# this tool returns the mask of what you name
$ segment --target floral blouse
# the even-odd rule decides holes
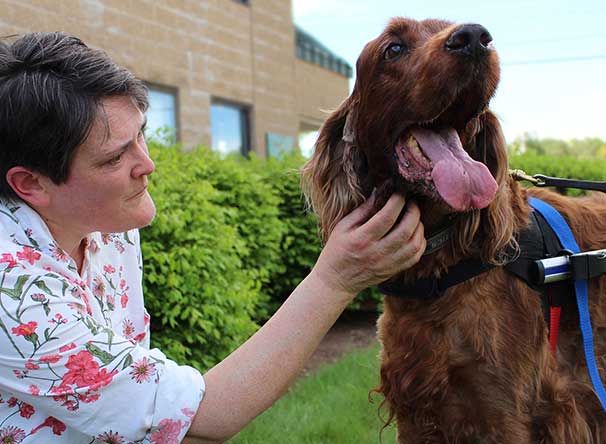
[[[75,262],[58,246],[40,216],[23,202],[0,199],[0,443],[67,443],[71,444],[124,443],[176,444],[182,441],[206,389],[201,374],[191,367],[177,365],[157,349],[149,350],[149,317],[143,306],[141,262],[138,231],[134,230],[121,234],[94,233],[87,238],[82,274],[78,273]]]

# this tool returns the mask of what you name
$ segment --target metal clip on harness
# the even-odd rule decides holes
[[[533,272],[533,281],[539,285],[570,279],[576,280],[581,279],[585,280],[606,274],[606,250],[596,250],[574,254],[569,250],[563,250],[559,256],[535,261],[535,266]]]
[[[606,182],[580,180],[559,178],[551,177],[540,174],[534,174],[533,178],[537,180],[534,184],[535,186],[542,187],[550,186],[562,188],[572,188],[590,190],[606,192]]]
[[[549,186],[561,188],[571,188],[606,192],[606,181],[590,181],[571,179],[553,177],[537,174],[531,176],[522,170],[518,169],[510,170],[510,174],[516,181],[527,181],[538,187],[547,187]]]

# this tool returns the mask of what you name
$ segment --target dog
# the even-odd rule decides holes
[[[426,278],[441,277],[452,265],[475,258],[494,267],[448,289],[438,298],[426,301],[386,295],[377,330],[381,345],[381,381],[377,391],[383,395],[389,414],[387,422],[396,422],[398,444],[435,443],[495,443],[504,444],[549,443],[606,443],[606,416],[591,385],[585,363],[574,294],[565,295],[557,353],[551,353],[541,294],[502,267],[520,255],[519,234],[529,227],[531,212],[527,197],[536,196],[555,207],[568,222],[582,251],[606,248],[606,197],[601,193],[573,199],[543,189],[523,189],[509,173],[505,141],[497,118],[487,107],[499,84],[499,60],[489,32],[481,24],[454,24],[447,21],[394,18],[378,38],[366,44],[356,64],[356,84],[350,96],[324,121],[312,156],[301,172],[304,190],[319,218],[321,235],[326,240],[337,222],[376,191],[376,210],[396,191],[418,202],[427,238],[446,227],[449,237],[423,256],[419,263],[393,280],[410,284]],[[590,279],[589,291],[596,357],[603,379],[606,348],[606,278]]]

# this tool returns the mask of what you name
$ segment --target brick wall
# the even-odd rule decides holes
[[[308,131],[320,127],[329,112],[335,110],[344,99],[348,96],[349,92],[348,83],[342,75],[327,70],[317,65],[301,60],[296,60],[296,67],[297,114],[298,114],[301,129]]]
[[[303,120],[320,124],[323,119],[320,108],[334,108],[347,94],[348,79],[295,58],[294,26],[292,21],[291,0],[251,0],[249,6],[230,0],[168,0],[162,1],[138,0],[0,0],[0,35],[19,34],[32,31],[64,31],[77,35],[90,45],[105,49],[115,61],[150,83],[177,88],[180,138],[187,145],[201,144],[210,145],[210,104],[212,99],[221,99],[248,106],[251,111],[251,142],[253,150],[265,155],[265,136],[267,132],[296,137]]]

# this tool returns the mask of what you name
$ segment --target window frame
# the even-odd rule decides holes
[[[179,89],[177,86],[173,86],[149,81],[144,81],[144,83],[150,92],[152,89],[159,92],[170,93],[174,98],[175,108],[174,112],[175,116],[175,143],[181,142],[181,123],[180,108],[181,110],[179,95]],[[148,101],[149,103],[148,108],[151,103],[149,100],[149,92],[148,95]]]
[[[212,146],[214,137],[212,131],[212,109],[213,105],[221,105],[238,109],[240,112],[240,124],[243,131],[242,142],[242,149],[239,154],[245,157],[249,157],[249,155],[252,151],[252,125],[251,121],[252,117],[252,107],[248,104],[213,96],[210,102],[210,111],[209,115],[210,119],[211,135],[211,150],[215,151]],[[236,152],[232,152],[228,154],[235,153]]]

